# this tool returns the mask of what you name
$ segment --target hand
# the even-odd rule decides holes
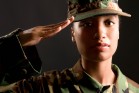
[[[32,46],[37,44],[41,41],[46,38],[51,37],[55,35],[70,24],[71,23],[73,22],[74,18],[75,17],[72,17],[62,22],[55,24],[43,26],[37,26],[27,30],[23,31],[24,32],[19,33],[19,39],[23,47],[24,46]]]

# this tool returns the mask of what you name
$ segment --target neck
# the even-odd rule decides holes
[[[97,62],[95,62],[82,59],[81,62],[83,69],[92,77],[96,80],[103,85],[110,85],[114,83],[115,81],[115,77],[114,72],[113,72],[111,67],[112,65],[112,58],[105,61]]]

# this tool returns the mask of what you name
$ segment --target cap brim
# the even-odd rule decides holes
[[[131,15],[127,13],[124,12],[111,9],[94,9],[96,10],[88,11],[89,12],[80,13],[75,16],[75,20],[73,21],[78,21],[88,18],[95,16],[109,14],[116,14],[121,16],[130,17],[131,17]]]

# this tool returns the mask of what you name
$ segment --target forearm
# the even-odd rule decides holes
[[[21,30],[19,29],[18,28],[17,32],[11,34],[11,33],[7,35],[0,38],[0,65],[2,68],[0,70],[0,79],[1,85],[14,82],[24,78],[26,78],[32,75],[34,75],[40,73],[41,69],[41,61],[38,55],[37,50],[35,46],[31,46],[24,48],[22,46],[18,37],[18,30]]]

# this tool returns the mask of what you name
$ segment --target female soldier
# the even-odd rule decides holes
[[[68,15],[69,19],[63,22],[56,24],[45,26],[39,26],[23,31],[17,33],[19,34],[12,34],[10,38],[14,38],[13,41],[3,41],[4,42],[6,47],[7,42],[14,42],[17,47],[16,48],[20,51],[14,54],[21,54],[17,59],[16,57],[12,58],[13,62],[20,63],[14,67],[14,71],[12,69],[9,73],[9,77],[16,75],[12,72],[16,71],[15,70],[23,68],[22,71],[24,72],[22,76],[26,74],[27,75],[22,78],[26,78],[15,83],[11,84],[7,86],[2,86],[1,91],[9,90],[13,92],[34,93],[139,93],[139,85],[130,79],[123,75],[118,66],[112,64],[112,58],[116,50],[118,45],[119,33],[119,16],[123,16],[130,17],[131,15],[122,11],[118,5],[118,0],[69,0],[68,5]],[[72,40],[76,45],[81,57],[75,65],[71,68],[66,69],[62,71],[55,71],[45,72],[39,76],[33,76],[30,78],[27,77],[32,74],[27,74],[40,69],[38,65],[36,67],[36,61],[38,62],[40,61],[38,57],[36,49],[35,50],[34,45],[38,44],[42,40],[49,37],[53,36],[71,23],[73,21],[73,25],[71,28]],[[11,79],[5,78],[4,81],[9,80],[10,83],[14,82],[21,79],[20,72],[20,74],[18,79],[11,81]],[[36,54],[34,58],[34,54]]]

